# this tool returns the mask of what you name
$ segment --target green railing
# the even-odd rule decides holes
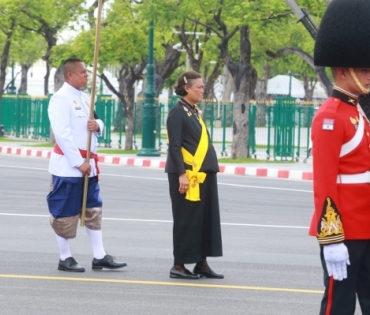
[[[28,138],[40,140],[48,140],[50,137],[50,125],[47,113],[47,108],[49,100],[48,98],[31,98],[26,95],[19,94],[17,95],[4,95],[1,101],[1,121],[0,123],[4,125],[4,132],[9,135],[21,138]]]
[[[112,144],[112,122],[114,122],[115,110],[115,101],[111,95],[98,95],[97,100],[95,104],[95,109],[96,113],[101,120],[106,124],[104,128],[103,133],[98,139],[99,146],[103,145],[105,147],[112,147],[111,142]]]
[[[307,159],[310,151],[310,127],[315,111],[319,104],[296,104],[295,98],[277,98],[270,103],[251,101],[248,107],[248,144],[250,156],[261,159],[292,160]],[[1,102],[0,117],[0,125],[3,124],[5,134],[10,136],[48,141],[50,137],[50,124],[48,119],[47,108],[50,98],[33,98],[26,95],[4,95]],[[208,128],[212,142],[218,154],[222,156],[227,156],[231,154],[231,146],[233,138],[233,126],[234,104],[230,102],[205,102],[199,105],[203,111],[203,118]],[[96,113],[105,123],[104,133],[99,139],[99,146],[118,148],[122,148],[125,140],[128,121],[121,103],[109,95],[98,95],[95,107]],[[168,106],[156,102],[156,140],[155,144],[158,150],[165,152],[167,148],[166,131],[166,123],[167,113],[177,101],[179,97],[175,96],[169,100]],[[133,148],[138,150],[141,146],[142,114],[142,100],[138,100],[134,105],[133,111],[134,121],[132,140]]]

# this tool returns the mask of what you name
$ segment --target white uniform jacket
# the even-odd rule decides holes
[[[82,172],[77,168],[86,160],[81,155],[79,149],[86,150],[88,136],[87,123],[89,119],[90,109],[89,105],[90,101],[90,97],[86,94],[76,89],[67,83],[64,83],[62,87],[51,97],[48,108],[48,114],[52,129],[57,143],[65,155],[62,155],[52,152],[49,163],[49,172],[53,175],[64,177],[83,177]],[[97,141],[97,137],[101,135],[105,124],[99,119],[97,119],[100,129],[99,133],[95,132],[92,133],[91,145],[90,149],[92,153],[96,153]],[[97,176],[97,173],[94,159],[90,159],[91,171],[90,176]]]

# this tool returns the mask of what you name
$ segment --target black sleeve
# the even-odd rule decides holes
[[[186,125],[184,119],[184,112],[181,107],[177,107],[170,111],[167,121],[167,131],[169,143],[168,153],[179,176],[185,173],[185,168],[182,153],[181,151],[182,143],[184,137]]]

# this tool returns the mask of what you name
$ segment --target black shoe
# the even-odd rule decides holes
[[[208,278],[221,279],[225,278],[223,274],[219,274],[215,272],[211,269],[209,270],[211,271],[207,271],[194,268],[193,272],[200,275],[200,276]]]
[[[104,258],[100,259],[98,259],[94,258],[92,262],[92,269],[95,270],[100,270],[104,268],[111,269],[118,269],[127,266],[127,264],[123,262],[121,263],[115,262],[114,260],[115,258],[110,255],[105,255]]]
[[[186,268],[184,272],[179,271],[174,268],[171,268],[170,273],[170,278],[176,278],[189,279],[193,280],[200,279],[200,276],[197,274],[191,272],[187,269]]]
[[[72,272],[84,272],[85,270],[86,269],[79,265],[73,257],[69,257],[64,260],[65,261],[59,260],[58,269],[59,270],[67,271]]]

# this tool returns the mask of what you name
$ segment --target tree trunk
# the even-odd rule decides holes
[[[248,135],[248,130],[249,126],[248,117],[250,94],[250,82],[252,75],[252,67],[247,67],[243,72],[243,74],[239,82],[239,86],[236,86],[236,89],[234,97],[234,114],[233,131],[232,154],[233,159],[248,157],[249,156]]]
[[[228,65],[224,65],[223,70],[223,78],[222,80],[223,86],[222,101],[227,102],[231,101],[231,95],[233,91],[234,85],[234,81],[232,76],[227,66]]]
[[[49,83],[50,69],[49,60],[46,60],[46,73],[44,77],[44,94],[46,97],[49,93],[49,89],[48,87]]]
[[[315,81],[311,79],[306,75],[303,76],[303,81],[305,93],[305,100],[308,101],[312,101],[313,97],[314,90],[316,85],[317,81]]]
[[[5,81],[6,77],[6,69],[8,61],[10,48],[11,44],[11,38],[14,32],[15,27],[15,23],[12,23],[7,33],[5,33],[6,37],[5,43],[3,49],[1,57],[0,66],[0,103],[4,92]],[[0,118],[0,123],[2,122]],[[1,111],[0,114],[1,116]]]
[[[46,53],[43,57],[43,61],[44,59],[46,63],[46,73],[44,77],[44,95],[48,95],[49,93],[49,86],[48,88],[49,82],[50,70],[52,66],[50,58],[53,47],[57,45],[57,40],[53,33],[53,29],[49,27],[44,31],[44,32],[40,34],[45,38],[48,45]]]
[[[28,81],[28,72],[31,66],[32,65],[22,64],[21,67],[21,79],[20,86],[18,90],[18,93],[27,93]]]
[[[229,59],[228,68],[233,77],[235,83],[234,108],[233,137],[232,148],[232,152],[231,154],[233,159],[249,157],[248,133],[249,127],[248,117],[249,107],[249,101],[252,93],[253,93],[257,80],[256,70],[251,66],[251,44],[249,40],[249,26],[242,26],[240,29],[240,59],[238,64],[234,64]]]
[[[179,66],[179,61],[181,54],[181,52],[175,49],[173,49],[172,45],[166,44],[167,45],[162,45],[164,46],[166,50],[165,57],[162,63],[157,65],[156,68],[155,81],[156,97],[158,97],[163,87],[164,82],[165,82]],[[144,91],[144,87],[143,85],[143,90],[141,91]],[[156,60],[155,63],[157,64]]]
[[[256,93],[255,97],[257,105],[256,121],[256,125],[257,127],[266,126],[266,117],[267,103],[266,105],[267,99],[267,86],[270,75],[271,67],[267,64],[266,63],[263,67],[264,72],[262,77],[258,82],[258,88],[256,89]]]
[[[220,64],[217,62],[214,66],[212,72],[209,76],[205,73],[203,77],[205,80],[204,85],[204,96],[203,94],[204,99],[209,100],[215,100],[214,87],[216,81],[220,75],[221,71],[220,68]],[[206,69],[208,73],[209,66],[208,64],[205,68]]]
[[[123,94],[126,100],[126,104],[128,109],[127,112],[127,128],[126,133],[125,150],[132,150],[133,148],[133,134],[135,123],[134,111],[135,95],[135,85],[136,79],[135,79],[131,77],[131,80],[125,80],[125,85],[124,89]]]
[[[64,83],[64,76],[62,67],[59,67],[55,73],[54,78],[54,93],[58,91],[62,86]]]
[[[133,150],[133,135],[135,123],[134,110],[133,112],[134,106],[134,102],[130,103],[132,104],[129,104],[127,112],[127,126],[125,136],[126,134],[125,146],[125,150]]]
[[[135,88],[135,82],[140,79],[147,63],[144,61],[131,67],[127,65],[122,66],[118,73],[119,91],[116,90],[105,75],[102,72],[101,76],[107,87],[118,97],[122,104],[123,108],[124,115],[127,120],[127,127],[125,131],[125,150],[133,150],[133,134],[135,125],[134,120],[135,119],[134,114]],[[120,117],[119,116],[119,108],[116,113],[116,117]]]

